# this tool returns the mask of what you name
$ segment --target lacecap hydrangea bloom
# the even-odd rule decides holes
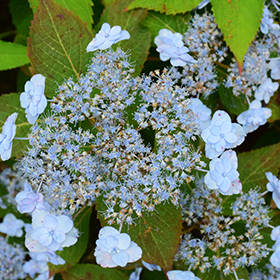
[[[59,250],[64,247],[69,247],[77,242],[78,232],[74,227],[73,222],[68,216],[64,215],[58,215],[50,214],[48,211],[37,209],[32,213],[32,229],[26,233],[26,237],[25,244],[29,251],[34,252],[39,252],[54,251]]]
[[[242,124],[243,128],[246,133],[249,133],[255,130],[261,125],[265,124],[267,120],[271,115],[272,113],[271,109],[267,108],[262,108],[262,103],[258,100],[254,100],[254,101],[250,103],[249,110],[246,111],[242,113],[237,117],[237,121],[241,124]]]
[[[16,132],[16,127],[15,122],[18,115],[18,113],[13,113],[13,114],[9,116],[5,122],[5,123],[2,128],[2,132],[0,135],[0,152],[1,160],[4,161],[8,160],[11,156],[12,150],[12,142],[15,136]]]
[[[235,151],[229,150],[223,153],[220,158],[215,158],[210,161],[210,171],[206,174],[205,179],[205,183],[209,189],[218,189],[222,194],[227,195],[237,194],[241,192],[242,187],[241,183],[239,179],[239,173],[237,170],[237,157]]]
[[[39,114],[43,113],[47,105],[47,100],[44,94],[45,84],[45,78],[44,76],[40,74],[36,74],[30,79],[31,80],[26,82],[25,87],[25,91],[21,93],[20,98],[21,106],[25,109],[26,117],[28,121],[30,124],[34,124],[38,118]]]
[[[211,159],[217,157],[226,149],[233,148],[241,144],[244,140],[246,134],[244,130],[240,125],[235,123],[231,123],[230,116],[224,111],[218,110],[214,114],[210,125],[203,130],[201,135],[206,144],[206,156]]]
[[[104,23],[101,28],[101,29],[96,35],[93,40],[89,43],[86,50],[89,52],[95,51],[99,49],[99,50],[103,50],[107,49],[113,45],[114,44],[122,40],[126,40],[130,38],[130,34],[125,30],[121,30],[121,26],[113,26],[112,29],[108,23]]]
[[[136,261],[141,258],[142,254],[142,250],[136,243],[132,241],[129,235],[125,233],[121,233],[113,227],[107,226],[100,230],[96,244],[97,246],[95,250],[94,255],[96,258],[96,262],[103,267],[115,267],[119,266],[123,267],[127,265],[127,263],[131,263]]]
[[[157,50],[160,54],[160,59],[163,61],[168,61],[166,60],[171,59],[170,63],[174,66],[184,66],[188,63],[195,63],[196,61],[195,59],[188,54],[189,50],[186,46],[184,46],[183,40],[183,36],[179,33],[174,33],[169,30],[165,29],[161,29],[159,32],[158,36],[155,37],[154,41],[157,46]]]

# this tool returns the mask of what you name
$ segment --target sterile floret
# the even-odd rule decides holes
[[[121,30],[121,26],[113,26],[112,29],[108,23],[103,23],[101,29],[96,35],[93,39],[88,45],[86,50],[88,51],[86,52],[90,52],[100,49],[98,50],[103,50],[107,49],[113,45],[114,44],[122,40],[126,40],[130,38],[130,34],[125,30]]]
[[[214,114],[210,125],[203,130],[201,135],[206,144],[206,156],[211,159],[219,156],[226,149],[233,148],[241,144],[244,140],[245,136],[245,132],[242,127],[238,124],[232,123],[229,115],[224,111],[218,110]]]
[[[172,60],[170,61],[173,66],[184,66],[188,63],[196,63],[197,61],[192,57],[188,54],[189,50],[186,46],[184,46],[183,40],[183,36],[179,33],[174,33],[167,29],[161,29],[159,32],[158,36],[155,37],[154,41],[157,46],[157,50],[160,54],[160,58],[162,61],[166,61],[170,59]]]
[[[44,94],[45,84],[45,78],[44,76],[40,74],[36,74],[30,79],[31,80],[26,82],[25,87],[25,91],[21,93],[20,98],[21,106],[25,109],[26,117],[28,121],[30,124],[34,124],[38,118],[39,114],[43,113],[47,105],[47,100]]]
[[[95,250],[94,255],[96,258],[96,262],[103,267],[114,267],[119,266],[124,267],[129,263],[134,262],[141,258],[142,254],[142,250],[136,243],[132,241],[129,235],[125,233],[121,233],[113,227],[107,226],[100,230],[97,242],[96,243],[97,246]]]
[[[21,237],[23,233],[22,227],[24,226],[24,222],[21,220],[16,218],[13,214],[9,213],[5,215],[5,216],[2,223],[0,223],[0,232],[7,234],[8,236],[12,236]]]
[[[167,274],[169,280],[200,280],[200,278],[196,277],[195,274],[190,271],[173,270],[172,271],[168,271]]]
[[[15,136],[16,132],[16,127],[15,122],[18,115],[18,113],[13,113],[13,114],[9,116],[5,122],[5,123],[2,128],[2,132],[0,135],[0,152],[1,160],[4,161],[8,160],[11,156],[12,150],[12,142]]]
[[[272,114],[271,109],[267,108],[262,108],[262,103],[258,100],[254,100],[254,101],[250,103],[249,110],[246,111],[242,113],[237,117],[237,121],[243,126],[245,133],[249,133],[255,130],[261,125],[266,124],[267,120],[271,115]]]
[[[278,82],[271,82],[273,81],[269,78],[264,81],[256,91],[255,93],[255,97],[256,99],[262,101],[263,99],[266,104],[267,104],[272,96],[273,96],[274,92],[278,89],[279,85]]]
[[[205,179],[205,183],[209,189],[218,189],[222,194],[227,195],[237,194],[241,192],[242,185],[239,179],[239,173],[237,170],[237,157],[235,151],[229,150],[224,152],[220,158],[215,158],[211,160],[209,165],[211,170],[206,174]]]
[[[272,192],[272,196],[273,200],[278,208],[280,209],[280,182],[278,178],[270,172],[266,172],[265,174],[267,178],[269,181],[266,186],[268,191]]]

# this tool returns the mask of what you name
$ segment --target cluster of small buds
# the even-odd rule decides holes
[[[212,15],[206,13],[201,15],[196,14],[192,19],[189,27],[184,37],[185,42],[189,47],[190,53],[192,53],[197,61],[196,63],[186,65],[183,70],[182,75],[182,84],[187,87],[191,95],[196,96],[203,95],[206,97],[213,93],[218,86],[217,77],[215,71],[215,63],[223,61],[226,56],[227,48],[223,44],[222,35]]]
[[[228,88],[232,88],[233,94],[236,96],[243,94],[249,97],[251,97],[256,90],[267,78],[267,73],[269,70],[269,65],[268,61],[270,54],[269,46],[264,42],[257,41],[253,41],[248,50],[244,58],[243,63],[242,75],[241,75],[236,61],[233,57],[229,70],[229,74],[226,81],[225,86]]]
[[[23,268],[25,261],[25,255],[26,255],[24,250],[21,246],[16,244],[14,245],[9,244],[6,239],[1,236],[0,237],[0,280],[4,280],[11,279],[15,280],[20,279],[26,279],[28,275],[24,272]]]
[[[203,273],[210,267],[214,267],[226,274],[233,273],[240,267],[254,265],[261,259],[269,254],[269,249],[258,240],[263,238],[259,231],[262,227],[267,227],[269,222],[268,209],[265,205],[265,201],[256,190],[252,190],[247,194],[242,194],[232,205],[232,217],[227,217],[221,214],[223,210],[221,206],[222,199],[217,191],[212,191],[206,188],[203,184],[202,179],[197,181],[193,194],[188,194],[182,195],[181,203],[183,219],[189,227],[189,233],[183,235],[181,243],[175,256],[175,260],[181,260],[194,269],[198,267]],[[233,225],[237,222],[244,221],[245,233],[236,237]],[[214,253],[212,257],[206,256],[205,253],[208,248]],[[200,233],[196,234],[198,228]]]
[[[0,174],[0,183],[4,186],[6,187],[7,192],[8,193],[0,198],[2,198],[4,203],[11,204],[15,206],[17,205],[15,198],[18,193],[24,189],[27,182],[19,173],[10,168],[5,168]]]

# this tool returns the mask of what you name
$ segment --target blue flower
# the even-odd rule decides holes
[[[9,213],[5,215],[5,216],[2,223],[0,223],[0,232],[7,234],[8,236],[12,236],[21,237],[23,233],[22,227],[24,226],[24,222],[21,220],[16,218],[13,214]]]
[[[237,194],[241,192],[242,187],[241,183],[239,179],[239,174],[237,170],[237,157],[235,152],[231,150],[227,150],[229,151],[224,152],[220,158],[215,158],[210,161],[210,171],[206,174],[205,179],[205,183],[209,189],[218,189],[222,194],[227,195]]]
[[[172,271],[168,271],[167,274],[169,280],[200,280],[200,278],[196,277],[193,273],[189,271],[173,270]]]
[[[15,136],[16,132],[16,127],[15,122],[18,115],[17,113],[14,113],[8,117],[4,125],[3,124],[2,132],[0,135],[0,151],[1,159],[4,161],[8,160],[11,156],[12,148],[12,142]]]
[[[130,34],[125,30],[122,31],[120,26],[115,26],[111,28],[109,24],[108,23],[104,23],[101,28],[101,29],[96,35],[93,39],[88,45],[86,50],[88,51],[86,52],[90,52],[100,49],[98,50],[103,50],[107,49],[113,45],[114,44],[122,40],[126,40],[130,38]]]
[[[38,252],[55,251],[64,247],[69,247],[77,242],[78,232],[73,226],[73,222],[68,216],[64,215],[57,216],[48,212],[48,211],[36,209],[32,214],[32,228],[26,235],[26,239],[25,244],[29,251],[34,252]]]
[[[237,121],[243,126],[245,132],[247,133],[251,132],[255,130],[261,125],[265,124],[267,120],[271,115],[272,114],[271,109],[267,108],[262,108],[261,102],[258,100],[254,100],[250,105],[248,110],[242,113],[237,117]]]
[[[44,111],[47,105],[47,100],[44,94],[45,84],[45,77],[40,74],[35,74],[31,79],[31,80],[26,82],[25,87],[25,92],[21,92],[20,98],[21,106],[26,109],[25,110],[26,115],[27,119],[30,124],[34,124],[36,121],[39,115],[40,114]]]
[[[271,70],[271,74],[270,74],[273,79],[278,80],[280,79],[280,60],[279,60],[280,58],[272,58],[270,61],[269,66]]]
[[[160,59],[163,61],[168,61],[166,60],[171,59],[170,63],[174,66],[184,66],[188,63],[196,63],[197,61],[195,60],[188,54],[189,50],[188,48],[184,46],[183,40],[183,36],[179,33],[173,33],[169,30],[165,29],[161,29],[159,32],[158,36],[155,37],[154,41],[157,46],[157,50],[160,54]]]
[[[43,201],[43,195],[40,193],[36,193],[28,191],[21,191],[16,195],[15,199],[17,203],[17,210],[21,213],[31,213],[36,209],[38,209],[49,210],[49,206],[47,203]]]
[[[275,203],[278,209],[280,209],[280,182],[278,178],[270,172],[266,172],[265,174],[267,178],[269,181],[266,186],[268,191],[272,192],[272,196],[273,200]]]
[[[141,258],[142,254],[142,250],[136,243],[132,241],[129,235],[125,233],[121,233],[114,228],[109,226],[106,226],[100,230],[99,234],[99,238],[96,242],[97,247],[96,248],[94,254],[96,258],[96,262],[103,267],[114,267],[119,266],[124,267],[129,263],[134,262]]]
[[[201,135],[206,144],[206,156],[211,159],[219,156],[224,150],[229,148],[233,148],[241,144],[244,140],[245,136],[245,132],[243,128],[239,124],[231,123],[231,120],[228,114],[225,111],[217,110],[213,116],[210,126],[209,126],[203,130]]]
[[[274,82],[274,84],[270,78],[269,78],[265,80],[256,91],[255,93],[255,97],[256,99],[262,101],[263,99],[266,104],[267,104],[272,96],[273,96],[274,92],[278,89],[279,85],[278,82]]]

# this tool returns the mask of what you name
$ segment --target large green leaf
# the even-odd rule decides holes
[[[235,56],[240,66],[240,70],[242,68],[243,58],[246,53],[260,26],[264,4],[263,0],[227,0],[211,0],[212,7],[214,15],[216,22],[220,28],[224,36],[224,39],[231,50]]]
[[[262,191],[266,191],[266,185],[268,181],[265,175],[265,172],[271,172],[276,175],[280,168],[280,160],[279,162],[280,154],[280,143],[277,144],[243,153],[238,155],[238,169],[240,173],[240,178],[243,188],[243,192],[248,192],[251,188],[255,188],[257,185]]]
[[[50,264],[50,269],[52,273],[55,273],[64,271],[68,269],[69,265],[73,266],[77,264],[87,248],[89,233],[90,218],[92,210],[92,207],[87,207],[75,218],[74,223],[75,228],[77,228],[80,234],[80,236],[78,239],[77,243],[72,246],[68,247],[66,247],[60,252],[56,252],[57,254],[63,258],[66,262],[64,265],[56,266]]]
[[[20,105],[20,94],[16,93],[13,93],[9,94],[4,94],[0,96],[0,102],[1,106],[0,115],[0,126],[2,127],[4,124],[6,119],[12,114],[16,112],[18,113],[18,116],[15,125],[16,123],[17,128],[16,133],[16,137],[27,137],[30,130],[31,125],[27,122],[27,120],[25,116],[25,109],[23,109]],[[28,140],[20,140],[15,139],[13,140],[12,153],[12,157],[19,157],[23,155],[23,151],[25,151],[28,144]]]
[[[0,59],[0,71],[2,70],[6,70],[18,67],[29,63],[29,60],[27,56],[27,51],[26,47],[15,43],[7,42],[0,40],[0,54],[1,52]]]
[[[147,11],[142,9],[138,9],[131,11],[127,12],[123,12],[124,8],[129,4],[130,0],[119,0],[108,5],[105,10],[101,17],[100,21],[96,29],[96,33],[98,32],[102,24],[106,22],[110,24],[111,26],[118,25],[124,30],[126,30],[130,33],[131,39],[122,41],[117,44],[124,50],[128,50],[131,55],[131,61],[135,63],[135,75],[139,75],[148,55],[149,50],[151,42],[151,35],[149,31],[146,27],[141,24],[141,21],[147,16]]]
[[[128,276],[127,276],[119,270],[110,268],[103,268],[98,265],[90,264],[79,264],[74,267],[62,273],[61,274],[63,279],[66,280],[79,280],[83,279],[92,280],[128,280]]]
[[[173,16],[151,11],[152,12],[149,12],[147,17],[143,22],[143,24],[147,26],[152,34],[152,38],[155,38],[158,34],[160,30],[164,28],[170,30],[174,33],[178,32],[179,33],[183,34],[186,32],[187,28],[187,23],[189,22],[190,18],[190,13],[184,14],[180,14]]]
[[[166,272],[172,269],[173,258],[177,250],[178,245],[180,241],[181,229],[182,226],[181,221],[181,211],[172,204],[165,203],[167,204],[156,206],[154,213],[143,213],[142,217],[134,220],[134,225],[130,226],[124,226],[121,232],[126,232],[130,235],[131,239],[139,245],[143,252],[142,259],[149,263],[154,263],[158,265]],[[107,208],[103,202],[101,197],[98,198],[97,209],[102,226],[108,225],[101,213]]]
[[[170,14],[185,13],[197,7],[201,1],[202,0],[189,0],[185,1],[181,0],[156,0],[152,1],[148,0],[134,0],[126,9],[126,10],[130,10],[136,8],[146,8],[152,10],[158,11],[164,13],[168,15]]]
[[[79,78],[81,73],[85,72],[87,63],[93,54],[86,52],[86,48],[92,37],[91,32],[77,16],[58,5],[51,0],[40,0],[37,11],[34,15],[30,31],[30,37],[28,41],[28,53],[31,63],[31,70],[32,74],[40,73],[46,77],[46,88],[45,92],[47,96],[53,97],[57,88],[57,84],[60,84],[71,76],[75,78]]]
[[[69,11],[73,11],[74,14],[79,16],[83,22],[84,22],[90,25],[90,27],[93,22],[92,17],[93,16],[92,5],[93,5],[92,0],[54,0],[54,2],[60,5],[65,8]],[[36,9],[40,0],[29,0],[30,6],[35,14],[36,10]]]

